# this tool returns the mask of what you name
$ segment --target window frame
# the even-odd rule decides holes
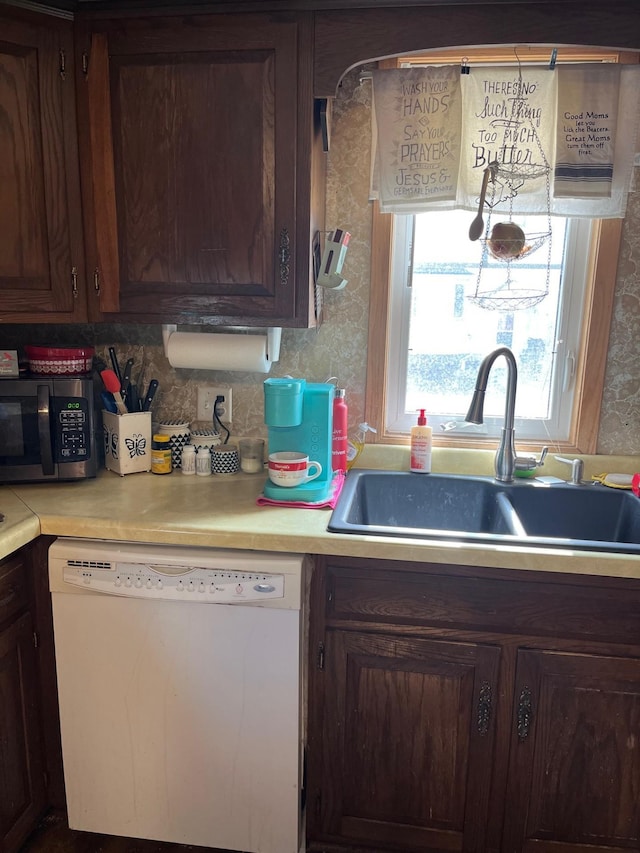
[[[624,219],[593,220],[593,233],[587,268],[586,290],[583,308],[581,343],[577,356],[575,379],[575,401],[569,437],[566,441],[554,441],[555,450],[567,453],[596,453],[609,338],[623,225]],[[405,432],[393,432],[386,427],[387,352],[390,345],[389,332],[394,214],[382,214],[375,200],[372,205],[371,264],[365,420],[377,428],[377,434],[369,433],[367,438],[371,443],[392,444],[409,444],[409,435]],[[617,51],[582,48],[571,48],[562,50],[562,55],[575,61],[597,60],[623,62],[638,62],[638,55]],[[480,436],[450,436],[434,432],[433,446],[456,448],[487,448],[495,446],[495,438]],[[464,60],[483,62],[495,61],[500,53],[513,55],[514,48],[464,49]],[[424,63],[461,62],[461,51],[437,51],[425,52],[420,58]],[[519,59],[535,60],[549,55],[549,48],[530,46],[517,46]],[[380,60],[379,68],[396,68],[400,62],[418,62],[418,56]],[[518,441],[519,448],[536,451],[545,443],[540,440]],[[382,340],[385,357],[380,358]]]

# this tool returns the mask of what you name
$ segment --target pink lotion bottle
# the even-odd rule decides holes
[[[432,437],[432,428],[427,425],[427,419],[425,415],[425,409],[420,409],[417,424],[411,428],[410,435],[410,471],[418,473],[430,473],[431,469]]]

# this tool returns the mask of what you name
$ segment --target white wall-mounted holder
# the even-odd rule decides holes
[[[269,373],[272,363],[279,361],[282,328],[278,327],[268,328],[265,334],[234,334],[201,332],[203,333],[177,332],[177,325],[162,325],[164,353],[172,367],[181,368]]]

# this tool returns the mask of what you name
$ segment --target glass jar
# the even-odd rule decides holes
[[[172,459],[170,441],[170,436],[162,434],[154,434],[152,438],[151,465],[151,471],[155,474],[170,474],[172,470]]]

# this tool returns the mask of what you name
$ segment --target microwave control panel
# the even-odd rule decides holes
[[[90,458],[91,436],[91,420],[89,416],[89,401],[85,398],[57,397],[53,399],[55,419],[55,438],[54,442],[56,463],[85,461]]]

